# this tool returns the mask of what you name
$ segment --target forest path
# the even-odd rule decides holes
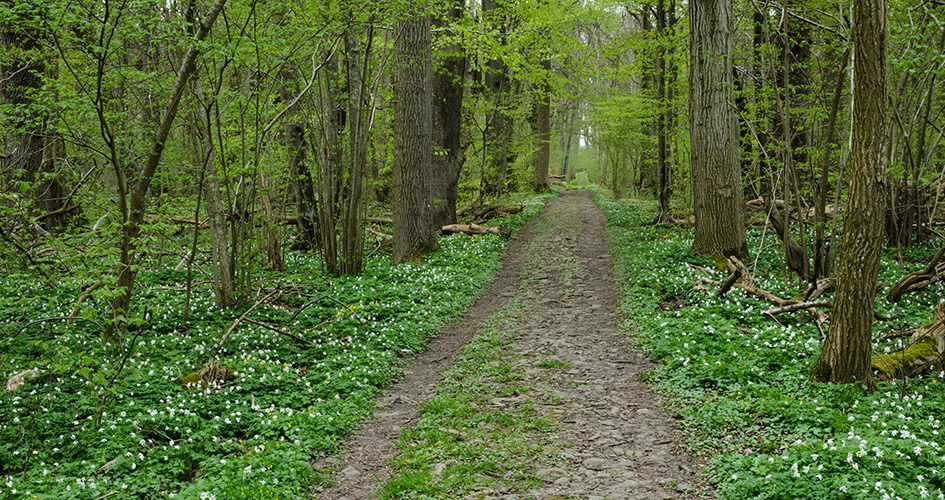
[[[491,386],[481,388],[493,407],[534,406],[536,413],[554,423],[551,432],[534,436],[534,444],[550,451],[535,455],[528,465],[545,483],[527,491],[481,491],[466,497],[471,500],[510,499],[582,499],[593,500],[705,498],[713,493],[697,475],[703,465],[680,449],[680,437],[649,385],[637,380],[639,374],[653,367],[644,354],[634,348],[620,328],[621,319],[615,311],[617,296],[605,226],[606,218],[594,204],[588,192],[567,190],[548,203],[541,215],[521,229],[507,251],[497,280],[463,316],[430,342],[430,350],[412,358],[403,378],[380,398],[373,418],[351,437],[342,455],[327,459],[322,466],[337,467],[336,485],[317,494],[315,498],[334,500],[368,500],[392,471],[385,463],[394,456],[396,438],[420,419],[419,405],[430,400],[444,370],[450,367],[457,352],[482,330],[484,324],[502,308],[515,301],[519,312],[501,325],[510,342],[497,362],[511,364],[522,376],[507,382],[508,388]],[[524,394],[514,389],[524,384],[530,388]]]

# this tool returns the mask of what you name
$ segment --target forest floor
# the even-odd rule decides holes
[[[492,365],[508,367],[510,375],[463,389],[476,395],[476,412],[513,412],[526,408],[548,426],[518,434],[521,448],[532,450],[521,459],[533,481],[498,487],[488,475],[465,478],[464,499],[674,499],[711,497],[714,493],[698,475],[705,465],[683,451],[674,420],[663,411],[663,397],[651,391],[651,384],[639,381],[639,375],[655,367],[620,328],[624,321],[615,310],[618,298],[605,227],[606,219],[586,191],[565,190],[516,235],[505,256],[499,276],[465,315],[431,339],[429,350],[414,357],[399,381],[380,396],[373,417],[351,436],[341,455],[323,460],[318,467],[334,471],[333,485],[316,494],[316,499],[355,500],[393,496],[378,492],[397,471],[391,464],[404,445],[400,435],[422,422],[424,405],[434,398],[464,347],[490,328],[504,339],[503,347],[494,351]],[[488,448],[489,433],[467,439]],[[491,436],[505,435],[512,431],[490,428]]]

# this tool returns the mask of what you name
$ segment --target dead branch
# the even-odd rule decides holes
[[[248,323],[256,325],[277,333],[281,335],[286,336],[298,341],[311,345],[317,345],[313,342],[295,335],[288,332],[283,331],[270,325],[265,324],[251,319],[247,317],[244,321]]]
[[[350,307],[348,305],[336,298],[328,294],[324,294],[310,301],[301,307],[290,317],[289,322],[294,321],[300,313],[308,307],[325,299],[329,299],[338,304],[344,308],[348,309]]]
[[[760,314],[772,316],[777,314],[793,312],[799,310],[823,307],[832,308],[832,302],[828,300],[824,300],[821,301],[789,303],[781,307],[764,311]]]
[[[766,301],[780,308],[804,303],[800,301],[781,299],[769,291],[758,288],[755,286],[745,266],[736,257],[732,256],[727,259],[727,263],[731,273],[740,272],[744,278],[737,281],[733,286],[749,294]],[[813,316],[818,327],[827,320],[827,315],[815,307],[809,305],[798,309],[807,310]]]
[[[248,315],[260,305],[267,301],[274,296],[283,292],[277,290],[268,294],[258,301],[246,311],[231,325],[217,344],[217,347],[221,346],[228,338],[231,333],[239,324],[245,320]]]
[[[459,233],[471,235],[490,234],[500,234],[503,236],[508,237],[512,234],[510,230],[499,226],[486,226],[474,224],[452,224],[441,227],[440,234],[445,235],[457,234]]]
[[[100,280],[89,286],[88,286],[78,300],[75,306],[71,312],[67,321],[67,324],[71,325],[77,315],[82,304],[91,296],[94,291],[102,286],[103,282]]]
[[[812,284],[804,294],[804,301],[813,301],[815,300],[825,293],[833,291],[836,286],[836,278],[825,278],[819,280],[814,284]]]
[[[945,263],[939,263],[945,253],[945,246],[942,246],[925,269],[912,272],[905,276],[892,286],[886,297],[888,301],[894,303],[898,302],[905,293],[921,289],[929,285],[945,278]]]

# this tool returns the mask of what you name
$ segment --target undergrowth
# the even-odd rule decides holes
[[[702,266],[720,283],[726,276],[708,259],[691,253],[692,229],[684,225],[651,224],[655,208],[647,204],[617,202],[598,190],[594,199],[607,215],[615,265],[623,279],[621,307],[630,336],[661,366],[646,375],[671,399],[669,407],[686,433],[691,451],[711,457],[708,475],[721,499],[750,499],[945,498],[945,438],[941,433],[941,410],[945,401],[944,372],[917,379],[879,384],[879,390],[868,394],[857,387],[814,383],[807,376],[821,349],[820,333],[805,311],[771,318],[760,313],[772,307],[735,289],[723,297],[700,292],[694,285],[702,276],[692,266]],[[874,348],[877,354],[896,352],[907,339],[881,340],[884,333],[927,323],[942,292],[938,285],[907,295],[896,305],[877,298],[877,311],[895,320],[874,325]],[[779,256],[781,246],[774,234],[753,228],[749,230],[749,244],[754,262],[748,266],[759,286],[787,299],[803,292],[807,286],[785,272]],[[884,252],[879,282],[892,283],[910,271],[924,267],[934,247]]]
[[[83,305],[76,320],[65,321],[90,281],[89,274],[65,273],[52,285],[19,272],[6,274],[0,294],[0,372],[4,379],[35,369],[15,391],[0,390],[0,498],[92,499],[103,498],[307,498],[325,481],[310,465],[313,458],[336,452],[341,439],[373,411],[374,394],[400,373],[400,357],[426,349],[425,338],[462,313],[495,275],[506,242],[501,237],[456,235],[439,239],[443,250],[429,256],[425,264],[392,266],[388,256],[369,257],[361,276],[332,279],[321,273],[318,255],[290,251],[286,257],[287,273],[254,272],[254,297],[237,309],[217,310],[207,282],[196,285],[189,321],[184,322],[182,289],[187,273],[173,270],[176,261],[152,262],[140,273],[136,303],[143,313],[130,327],[120,346],[103,344],[102,326],[108,314],[109,293],[103,286]],[[231,375],[223,385],[185,387],[180,380],[201,370],[212,355]],[[523,212],[495,222],[515,230],[539,213],[547,196],[528,198]],[[279,299],[260,305],[218,346],[226,331],[257,300],[273,289],[284,290]]]

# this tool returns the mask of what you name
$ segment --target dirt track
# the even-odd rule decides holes
[[[514,342],[502,361],[523,369],[526,384],[535,389],[528,394],[504,399],[496,404],[517,405],[517,398],[546,402],[535,406],[542,415],[556,423],[552,439],[560,445],[568,466],[555,462],[529,464],[545,482],[540,488],[524,492],[482,492],[469,499],[568,498],[593,500],[703,498],[712,493],[696,475],[703,465],[681,451],[673,422],[660,408],[661,397],[653,394],[647,384],[637,381],[637,375],[652,367],[644,355],[632,347],[620,329],[621,319],[614,313],[617,300],[605,228],[605,218],[585,191],[567,191],[549,202],[544,212],[518,232],[506,255],[500,276],[463,318],[431,341],[431,349],[413,359],[405,377],[380,398],[375,416],[354,435],[342,456],[326,461],[341,471],[336,477],[337,486],[319,493],[316,499],[359,500],[371,498],[379,483],[390,474],[384,463],[396,453],[393,444],[399,434],[419,417],[417,406],[428,400],[443,371],[450,367],[455,353],[479,332],[486,319],[513,299],[525,304],[524,311],[509,328]],[[538,364],[550,356],[562,362],[563,369],[548,370]]]

